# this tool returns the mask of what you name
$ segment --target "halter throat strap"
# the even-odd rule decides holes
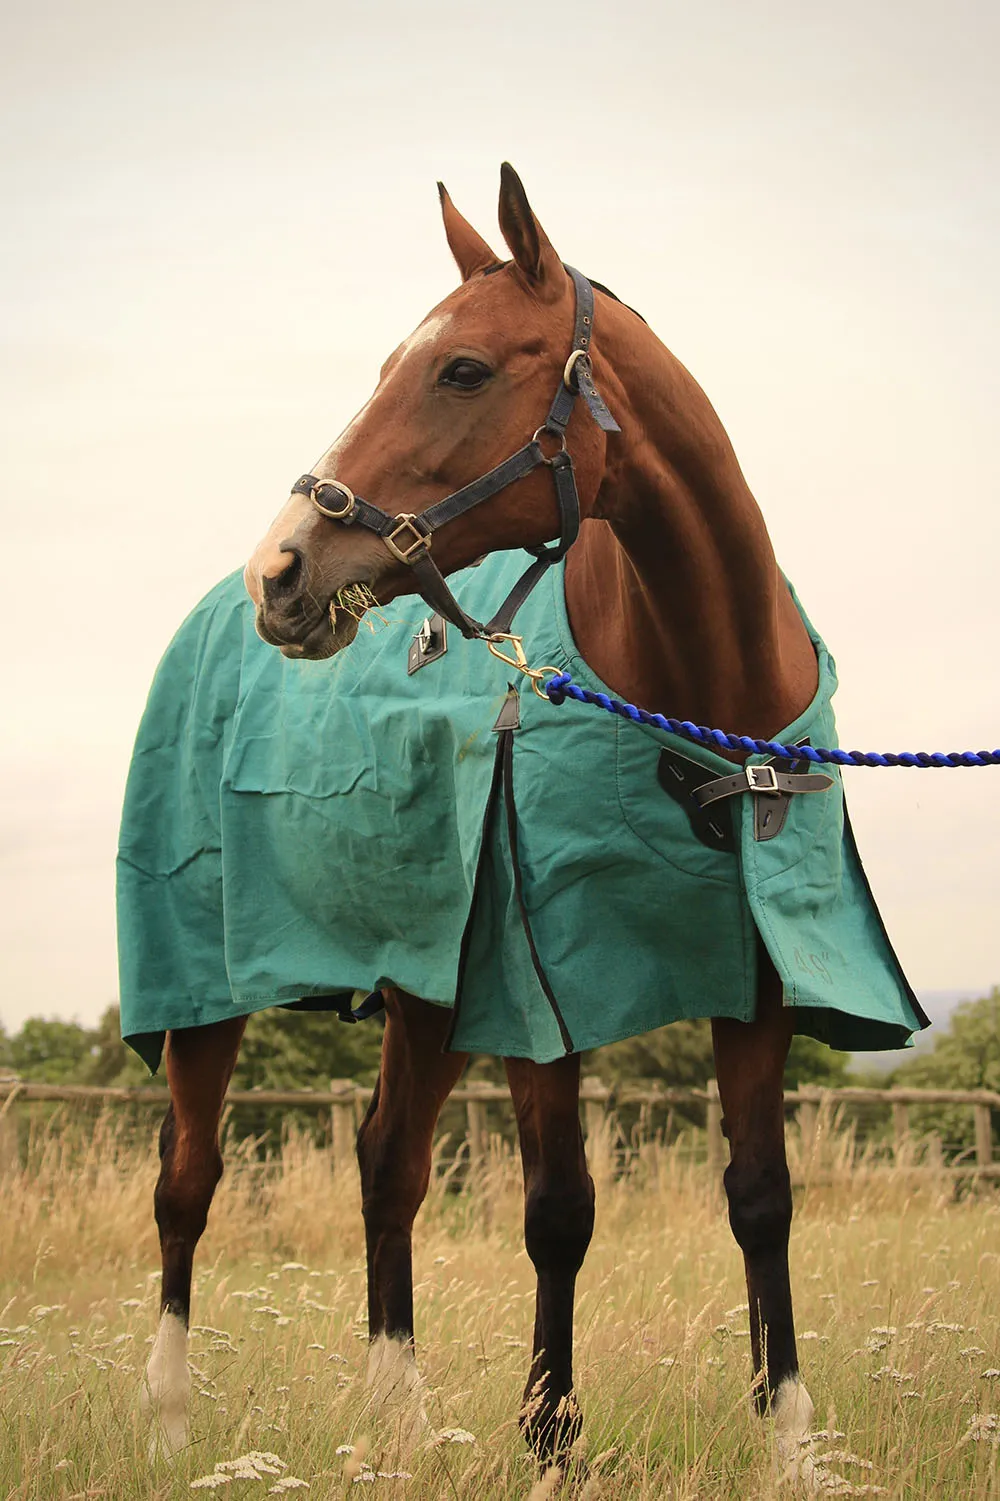
[[[590,354],[594,314],[594,296],[591,282],[574,268],[566,267],[575,289],[576,304],[572,347],[558,388],[544,423],[524,446],[493,469],[418,514],[402,513],[392,516],[359,497],[338,480],[323,481],[310,474],[302,475],[290,492],[307,496],[324,516],[343,525],[358,524],[380,536],[394,557],[413,570],[418,592],[428,604],[469,638],[483,638],[509,630],[516,612],[550,566],[563,558],[579,534],[580,504],[572,458],[566,447],[566,430],[578,397],[582,399],[595,422],[605,433],[621,430],[595,387]],[[431,556],[432,537],[440,528],[543,466],[551,471],[558,506],[560,527],[558,544],[526,549],[534,558],[490,621],[484,624],[470,617],[460,606]],[[560,447],[548,453],[554,440]]]

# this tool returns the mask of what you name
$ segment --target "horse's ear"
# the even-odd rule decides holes
[[[519,176],[508,162],[501,166],[501,183],[499,203],[499,222],[504,238],[512,253],[515,263],[536,292],[543,296],[557,296],[565,285],[566,275],[560,259],[534,215]]]
[[[447,241],[464,281],[468,281],[475,273],[496,262],[497,258],[493,250],[455,207],[443,183],[438,181],[438,189]]]

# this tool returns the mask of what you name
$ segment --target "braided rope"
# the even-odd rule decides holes
[[[807,745],[789,746],[778,742],[737,735],[652,713],[604,694],[582,688],[573,682],[570,674],[559,673],[544,684],[544,693],[555,706],[562,705],[567,697],[602,708],[623,718],[676,734],[708,747],[766,754],[782,759],[855,766],[890,767],[975,767],[1000,764],[1000,750],[973,752],[920,752],[880,753],[818,748]]]

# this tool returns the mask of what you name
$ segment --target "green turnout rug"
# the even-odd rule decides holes
[[[839,769],[828,791],[792,797],[781,833],[765,843],[754,840],[752,797],[730,798],[737,847],[711,849],[694,837],[686,811],[657,781],[660,750],[667,745],[722,777],[733,764],[676,737],[568,702],[557,709],[525,689],[511,745],[519,867],[533,939],[563,1026],[533,965],[513,884],[507,814],[502,803],[483,831],[498,742],[493,726],[508,693],[509,668],[449,626],[447,653],[408,677],[407,650],[428,609],[418,598],[392,604],[392,620],[325,662],[290,662],[258,638],[240,573],[231,575],[206,596],[182,626],[159,666],[140,727],[126,793],[117,864],[122,1034],[155,1071],[166,1029],[197,1026],[274,1005],[393,985],[453,1009],[467,919],[462,986],[450,1043],[454,1049],[547,1060],[647,1031],[681,1017],[754,1017],[758,932],[781,978],[798,1030],[847,1050],[898,1048],[927,1023],[897,963],[870,894],[845,817]],[[581,685],[608,692],[577,654],[565,607],[562,565],[545,577],[517,617],[530,661],[568,670]],[[522,570],[522,554],[503,553],[453,577],[454,590],[468,612],[484,619]],[[813,631],[821,673],[816,700],[779,738],[834,746],[835,664]]]

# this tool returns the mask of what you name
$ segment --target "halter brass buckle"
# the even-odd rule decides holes
[[[405,564],[411,564],[415,556],[422,551],[430,551],[432,537],[418,528],[416,515],[409,513],[401,513],[394,518],[396,525],[393,531],[383,536],[383,540],[395,557]],[[411,540],[408,546],[399,546],[395,540],[402,533],[409,533]]]
[[[336,480],[326,480],[313,487],[310,492],[310,498],[317,509],[326,517],[337,520],[344,520],[354,510],[356,503],[356,498],[351,490],[344,484]],[[317,493],[320,488],[328,488],[338,491],[344,498],[344,506],[338,510],[331,509],[321,502]]]

